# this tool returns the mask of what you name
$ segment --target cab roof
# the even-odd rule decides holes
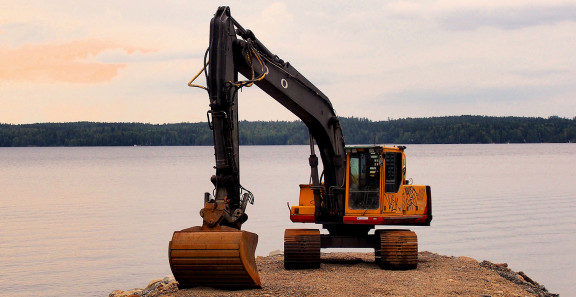
[[[406,148],[405,146],[395,146],[375,145],[346,145],[345,148],[346,152],[361,151],[368,150],[372,149],[376,151],[399,151],[403,152]]]

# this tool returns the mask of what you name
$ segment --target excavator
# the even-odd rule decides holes
[[[415,269],[418,262],[418,245],[416,233],[407,229],[375,229],[376,226],[429,226],[432,219],[431,187],[424,185],[414,185],[406,176],[405,146],[358,145],[346,146],[339,119],[329,99],[289,63],[274,54],[258,40],[253,32],[242,27],[231,15],[229,7],[219,7],[211,21],[209,46],[204,56],[204,68],[189,82],[188,86],[204,88],[208,93],[210,109],[207,113],[208,124],[213,133],[215,164],[215,174],[210,177],[215,189],[204,194],[204,206],[200,212],[203,221],[201,225],[174,232],[172,239],[169,243],[169,264],[180,289],[201,286],[229,289],[261,288],[262,284],[255,261],[255,251],[258,239],[257,234],[240,229],[247,219],[246,206],[254,201],[254,195],[240,184],[238,121],[238,91],[245,87],[257,86],[303,121],[309,130],[310,146],[310,183],[300,185],[299,203],[289,208],[291,222],[319,224],[325,230],[322,234],[318,228],[297,228],[284,230],[284,269],[299,269],[320,268],[322,248],[374,248],[376,262],[382,269]],[[206,78],[206,86],[192,84],[203,72]],[[319,153],[323,169],[319,174],[319,162],[316,149]],[[239,80],[239,72],[247,79]]]

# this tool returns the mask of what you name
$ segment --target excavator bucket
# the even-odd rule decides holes
[[[180,289],[202,286],[226,289],[246,289],[261,288],[261,283],[255,261],[255,251],[258,239],[257,234],[223,226],[217,229],[204,229],[200,227],[194,227],[174,232],[173,237],[169,244],[169,260],[171,269]]]

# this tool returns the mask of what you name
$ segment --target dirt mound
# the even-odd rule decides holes
[[[257,264],[264,288],[257,290],[225,291],[208,288],[197,288],[178,290],[169,284],[163,284],[163,290],[170,286],[170,291],[165,290],[160,294],[152,290],[128,291],[131,295],[122,295],[122,291],[114,291],[110,297],[133,296],[164,296],[169,297],[212,296],[382,296],[558,296],[548,292],[546,288],[521,272],[517,273],[507,268],[507,264],[496,264],[486,261],[480,263],[474,259],[466,257],[450,257],[428,252],[419,252],[418,268],[414,270],[382,270],[374,262],[374,255],[370,253],[323,253],[321,268],[308,270],[285,270],[283,266],[283,255],[277,255],[257,258]]]

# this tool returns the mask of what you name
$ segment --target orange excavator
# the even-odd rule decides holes
[[[385,269],[416,269],[418,258],[417,234],[407,229],[374,229],[379,225],[429,226],[432,219],[431,191],[429,186],[412,184],[406,177],[405,146],[389,146],[367,145],[346,146],[339,120],[329,99],[289,63],[276,56],[262,44],[251,31],[243,28],[231,15],[229,7],[219,7],[211,21],[209,47],[204,57],[204,67],[188,85],[207,90],[209,97],[208,124],[213,133],[216,173],[210,178],[215,187],[212,193],[205,193],[204,206],[200,213],[203,220],[202,225],[175,232],[169,244],[169,260],[172,271],[181,288],[200,286],[234,289],[261,288],[261,282],[255,262],[255,251],[258,238],[256,234],[241,229],[242,224],[247,220],[246,209],[248,203],[253,203],[253,195],[240,184],[238,121],[238,91],[244,87],[257,86],[301,119],[309,129],[310,143],[309,165],[311,170],[310,184],[300,185],[299,204],[290,208],[290,218],[293,222],[319,224],[328,231],[321,234],[319,229],[286,229],[284,235],[284,265],[286,269],[319,268],[321,260],[320,251],[324,248],[374,248],[376,264]],[[203,72],[206,77],[207,87],[192,84]],[[323,171],[319,174],[316,146],[322,161]],[[239,80],[238,73],[249,79]]]

